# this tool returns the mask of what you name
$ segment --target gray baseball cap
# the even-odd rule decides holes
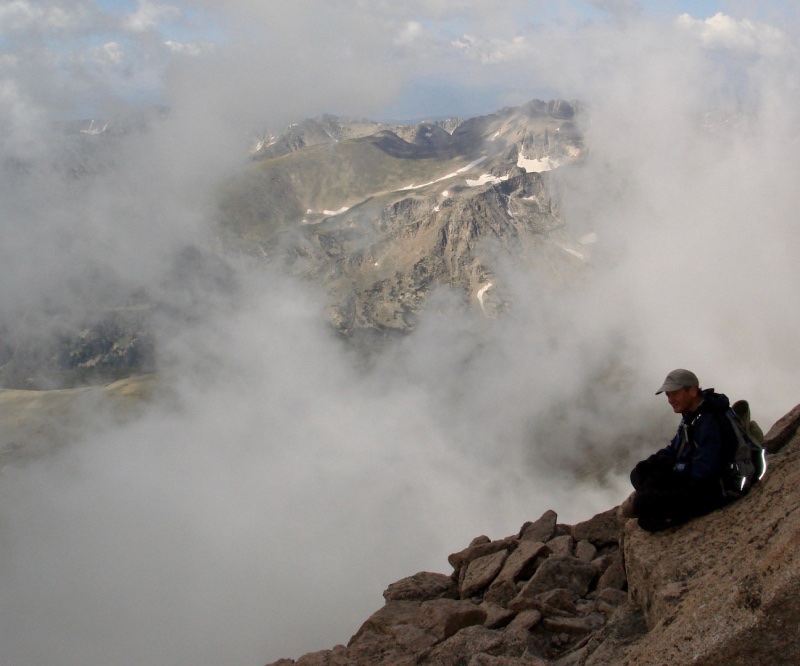
[[[656,393],[656,395],[666,391],[671,391],[693,386],[699,387],[699,381],[696,375],[691,371],[684,369],[677,369],[670,372],[662,385]]]

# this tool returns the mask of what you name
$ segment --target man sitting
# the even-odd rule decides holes
[[[736,446],[736,435],[726,413],[730,405],[728,398],[709,389],[701,390],[696,374],[684,369],[678,369],[669,373],[656,394],[666,393],[669,405],[683,417],[676,433],[670,444],[636,465],[629,476],[636,492],[623,506],[623,513],[629,517],[638,517],[639,525],[644,529],[653,532],[684,523],[693,517],[706,514],[726,504],[729,500],[722,491],[721,480],[724,462]]]

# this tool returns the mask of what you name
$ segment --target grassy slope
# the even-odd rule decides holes
[[[0,389],[0,466],[47,454],[59,446],[73,441],[88,424],[90,419],[102,414],[117,422],[130,418],[154,392],[157,378],[152,374],[119,380],[105,386],[43,391]]]
[[[222,224],[235,234],[256,242],[269,242],[275,233],[304,219],[320,219],[324,210],[332,211],[356,205],[372,195],[434,180],[465,166],[475,155],[474,151],[449,151],[440,154],[418,147],[386,134],[323,145],[312,146],[284,156],[253,163],[242,176],[231,182],[223,195]],[[308,216],[307,209],[312,209],[315,213]]]

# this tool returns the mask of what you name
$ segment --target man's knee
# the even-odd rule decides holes
[[[658,532],[680,524],[685,521],[678,520],[674,518],[659,516],[640,516],[638,519],[638,525],[644,530],[650,532]]]

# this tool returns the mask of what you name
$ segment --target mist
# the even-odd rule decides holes
[[[225,39],[170,60],[141,4],[123,47],[153,56],[123,77],[115,66],[32,53],[55,16],[70,17],[58,35],[84,35],[109,20],[87,3],[47,3],[38,18],[7,14],[1,86],[0,320],[15,340],[46,335],[54,312],[77,323],[108,304],[144,293],[162,307],[154,321],[160,392],[137,418],[121,424],[100,408],[91,412],[79,437],[54,455],[0,469],[0,662],[15,664],[258,664],[344,643],[380,605],[387,584],[421,570],[449,572],[446,558],[481,533],[500,539],[552,508],[563,522],[578,522],[620,503],[630,491],[626,473],[637,457],[666,443],[675,419],[654,392],[670,369],[683,366],[732,399],[747,398],[764,430],[798,402],[798,277],[798,60],[796,15],[767,15],[758,4],[738,4],[729,15],[651,19],[626,3],[599,3],[591,21],[537,2],[548,19],[519,21],[527,3],[511,3],[501,12],[478,3],[417,2],[405,9],[381,4],[296,2],[291,10],[269,12],[256,2],[196,3],[216,17]],[[221,181],[244,165],[251,134],[324,111],[370,116],[397,104],[421,71],[477,96],[491,82],[506,104],[527,101],[526,87],[556,89],[587,104],[583,130],[590,154],[580,168],[554,172],[570,232],[597,234],[588,278],[554,285],[543,265],[499,267],[513,297],[508,316],[488,321],[445,291],[435,294],[415,331],[367,362],[331,332],[322,294],[269,267],[231,259],[186,277],[175,269],[187,247],[210,254],[215,246],[215,193]],[[79,149],[51,123],[90,104],[99,117],[129,109],[131,84],[157,78],[170,113],[147,131],[121,135],[79,175],[61,168]],[[661,441],[641,437],[663,427]]]

